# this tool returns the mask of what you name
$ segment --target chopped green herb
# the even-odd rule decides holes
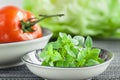
[[[53,42],[50,42],[41,53],[40,55],[40,59],[41,57],[43,61],[42,64],[42,65],[46,66],[63,67],[76,67],[93,66],[104,62],[104,60],[102,60],[99,56],[101,50],[98,48],[93,48],[93,41],[91,37],[89,36],[85,39],[84,37],[80,36],[74,36],[73,38],[69,35],[68,35],[65,33],[59,33],[59,36],[57,40]]]

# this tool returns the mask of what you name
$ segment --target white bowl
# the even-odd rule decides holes
[[[106,60],[104,63],[94,66],[89,67],[75,68],[62,68],[54,67],[42,66],[40,65],[41,63],[39,59],[37,57],[39,56],[36,54],[41,53],[38,50],[30,52],[30,53],[25,54],[22,58],[23,61],[26,65],[30,71],[36,75],[45,79],[56,80],[75,80],[86,79],[91,78],[100,74],[105,71],[108,66],[113,58],[113,55],[109,52],[105,50],[101,49],[103,50],[101,51],[104,56],[102,58]]]
[[[1,64],[6,64],[10,62],[15,61],[19,58],[19,60],[21,56],[26,53],[33,50],[41,48],[44,48],[46,44],[47,44],[49,40],[52,35],[51,31],[48,30],[43,28],[43,37],[36,39],[26,41],[16,42],[10,43],[6,43],[0,44],[0,64],[3,65]]]

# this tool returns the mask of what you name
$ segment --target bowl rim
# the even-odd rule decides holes
[[[4,43],[0,43],[0,47],[3,46],[10,45],[19,44],[30,43],[34,41],[38,41],[40,38],[41,40],[49,36],[52,36],[53,32],[52,34],[52,31],[46,28],[41,28],[43,32],[43,36],[35,39],[28,40],[16,42]],[[45,35],[44,36],[45,31],[47,31],[49,32]]]
[[[104,50],[108,52],[111,56],[112,57],[108,60],[100,64],[94,66],[86,67],[80,67],[76,68],[78,67],[74,68],[68,68],[58,67],[44,66],[40,66],[42,65],[35,63],[27,61],[29,60],[24,59],[24,55],[25,56],[28,54],[32,53],[33,51],[37,51],[35,50],[31,51],[27,53],[22,56],[21,55],[21,60],[26,64],[27,63],[34,66],[41,68],[48,69],[67,69],[65,70],[69,69],[67,70],[72,69],[90,69],[98,67],[106,64],[111,62],[114,58],[114,57],[113,53],[112,53],[105,49],[101,49],[101,48],[99,49]],[[38,48],[37,50],[39,50]]]

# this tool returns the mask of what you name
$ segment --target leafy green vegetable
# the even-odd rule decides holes
[[[85,42],[85,47],[88,48],[92,48],[93,43],[91,37],[88,36]]]
[[[95,60],[91,59],[90,60],[89,59],[85,65],[86,66],[93,66],[99,64],[99,62]]]
[[[93,47],[93,42],[91,37],[89,36],[85,39],[84,37],[80,36],[75,36],[72,38],[71,36],[64,33],[59,33],[59,36],[57,40],[53,42],[50,42],[41,53],[40,56],[41,59],[43,60],[42,65],[47,66],[63,67],[78,67],[91,66],[99,64],[104,62],[105,61],[100,58],[99,59],[99,55],[101,50],[97,48],[93,48],[92,45]]]
[[[47,19],[43,21],[40,23],[42,27],[44,27],[48,28],[54,32],[54,35],[55,37],[59,35],[57,34],[60,32],[64,32],[69,33],[73,35],[79,34],[80,35],[86,36],[87,35],[93,36],[99,38],[120,38],[120,11],[119,7],[120,3],[120,0],[34,0],[24,0],[24,6],[23,4],[24,9],[31,11],[36,15],[41,14],[53,14],[64,13],[65,15],[64,17],[58,18],[53,18]]]

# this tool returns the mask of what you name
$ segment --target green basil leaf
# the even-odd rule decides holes
[[[69,45],[65,45],[64,47],[69,55],[75,58],[76,57],[75,53],[71,50]]]
[[[91,56],[92,54],[91,59],[95,59],[96,61],[99,57],[99,55],[101,50],[97,48],[93,48],[91,51]]]
[[[50,62],[43,61],[41,65],[46,66],[50,66],[49,63]]]
[[[53,61],[50,61],[49,64],[50,66],[54,66],[54,65]]]
[[[78,41],[78,44],[76,45],[83,46],[85,38],[84,40],[84,37],[80,36],[75,36],[72,38]]]
[[[64,67],[64,61],[57,61],[56,63],[56,67]]]
[[[87,65],[87,67],[96,65],[101,64],[97,61],[92,59],[89,59],[85,65],[86,67]]]
[[[89,60],[87,59],[92,59],[97,60],[99,58],[100,50],[101,49],[94,48],[93,49],[92,48],[88,54],[87,53],[86,59]]]
[[[64,59],[69,62],[71,62],[75,61],[75,58],[71,57],[73,56],[67,55],[66,55]]]
[[[67,38],[67,34],[65,33],[60,32],[59,35],[60,38]]]
[[[42,50],[44,51],[41,51],[40,56],[41,58],[45,59],[46,55],[47,55],[47,51],[46,50]]]
[[[88,48],[92,48],[93,42],[91,37],[89,36],[88,35],[85,41],[85,47]]]
[[[55,50],[52,56],[51,55],[51,59],[53,62],[63,60],[60,54],[60,53]]]
[[[100,58],[99,57],[97,61],[100,63],[103,63],[104,61],[104,60]]]
[[[77,66],[80,67],[86,66],[85,65],[86,60],[85,59],[81,59],[80,62],[79,60]]]
[[[75,61],[71,61],[70,63],[69,61],[69,67],[72,68],[76,67],[76,62]]]
[[[79,45],[79,41],[75,39],[72,39],[73,44],[75,45]]]
[[[86,49],[83,49],[78,53],[77,58],[78,62],[79,61],[85,58],[87,54],[87,53]]]

